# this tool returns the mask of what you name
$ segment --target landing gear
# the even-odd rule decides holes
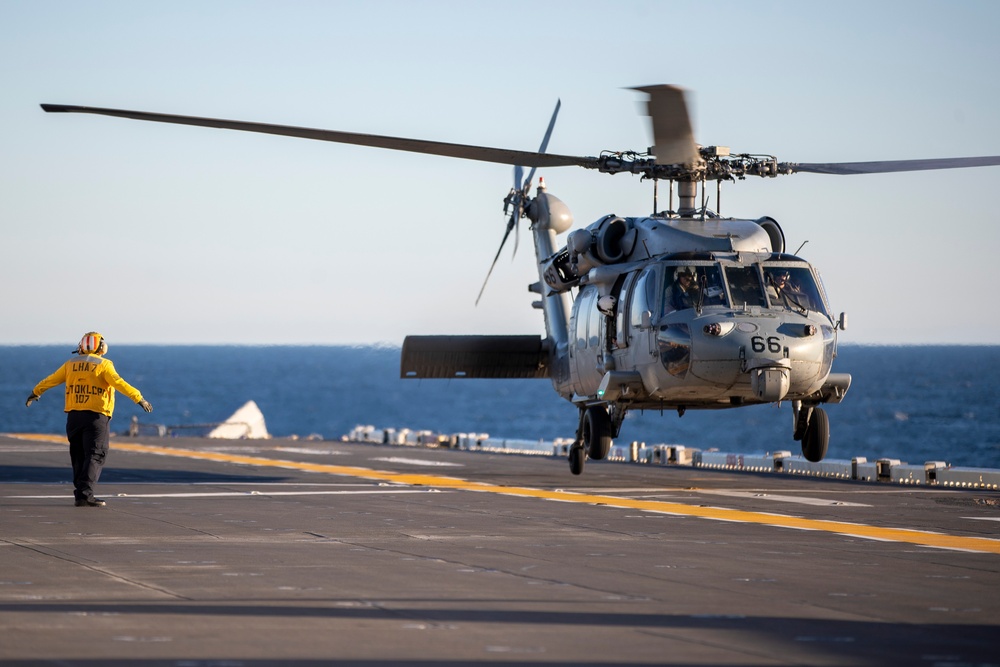
[[[802,438],[802,454],[809,462],[819,462],[825,457],[828,449],[830,431],[829,426],[829,419],[825,411],[821,408],[813,408]]]
[[[582,431],[581,437],[583,445],[587,450],[589,457],[595,460],[603,460],[608,456],[612,442],[612,427],[608,413],[603,407],[593,406],[586,409],[583,414]]]
[[[586,454],[584,450],[583,445],[578,442],[574,442],[569,451],[569,461],[571,473],[575,475],[579,475],[582,474],[586,458]]]
[[[586,459],[602,460],[606,458],[611,448],[614,429],[612,419],[607,410],[602,406],[598,405],[580,409],[580,420],[576,439],[570,448],[568,457],[571,471],[575,476],[582,473]]]
[[[802,454],[809,462],[819,462],[826,456],[828,448],[830,431],[829,419],[824,409],[809,405],[803,405],[801,401],[792,401],[793,408],[794,426],[793,438],[802,442]]]

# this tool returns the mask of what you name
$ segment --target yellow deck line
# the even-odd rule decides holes
[[[911,529],[873,526],[853,523],[803,518],[793,516],[723,508],[698,506],[672,502],[634,499],[602,495],[496,485],[437,475],[399,473],[352,466],[322,464],[132,443],[113,442],[112,447],[118,450],[248,465],[291,469],[418,486],[427,486],[614,507],[732,522],[736,522],[825,532],[855,537],[949,549],[1000,554],[1000,540],[952,535]],[[25,436],[31,439],[65,443],[65,439],[54,436],[33,435]]]

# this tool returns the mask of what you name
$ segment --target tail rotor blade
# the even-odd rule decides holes
[[[516,255],[519,245],[519,233],[520,225],[516,223],[514,225],[515,238],[513,250],[512,255],[512,263]],[[523,209],[519,206],[517,212],[519,217],[521,212]]]
[[[514,187],[508,195],[504,202],[504,213],[508,211],[508,205],[512,206],[512,211],[503,238],[475,302],[478,305],[490,277],[505,244],[512,230],[515,232],[515,237],[512,260],[516,255],[519,244],[519,221],[523,214],[533,178],[538,165],[533,163],[526,179],[524,177],[524,168],[518,163],[514,168],[513,176],[514,180]],[[561,98],[556,104],[537,154],[540,156],[545,154],[561,105]]]
[[[514,187],[516,191],[521,192],[524,184],[523,178],[524,170],[522,166],[516,165],[514,168]]]
[[[518,209],[515,209],[514,213],[511,217],[503,237],[501,243],[493,260],[474,304],[478,305],[489,279],[512,229],[515,227],[516,215],[518,215]]]
[[[504,238],[504,243],[512,227],[515,232],[515,239],[512,257],[516,256],[519,245],[519,227],[518,222],[523,213],[525,202],[528,197],[531,184],[537,167],[533,165],[526,179],[524,179],[524,168],[517,164],[514,168],[514,189],[508,196],[508,200],[513,206],[513,213],[507,227],[507,232]],[[561,105],[561,99],[558,99],[537,154],[545,154]]]
[[[561,107],[561,99],[558,99],[546,131],[540,146],[538,153],[542,154],[546,153],[548,144],[551,137],[558,114]],[[537,167],[533,165],[526,181],[521,184],[521,189],[527,194],[526,190],[529,189]]]

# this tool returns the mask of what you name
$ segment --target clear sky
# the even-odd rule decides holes
[[[542,319],[525,287],[537,279],[526,226],[515,259],[507,247],[478,306],[473,304],[504,230],[502,200],[513,180],[511,167],[312,141],[83,115],[44,114],[40,102],[137,109],[535,150],[557,99],[563,106],[548,150],[560,154],[595,155],[604,150],[644,150],[652,141],[631,86],[671,83],[690,89],[696,140],[800,163],[1000,155],[1000,2],[776,2],[524,1],[68,2],[0,0],[0,318],[0,344],[76,342],[85,330],[99,329],[114,343],[399,344],[407,333],[542,333]],[[1000,343],[998,167],[937,172],[851,176],[797,175],[725,185],[721,209],[724,215],[777,218],[789,243],[821,270],[834,310],[848,312],[847,343]],[[539,172],[584,226],[607,213],[642,215],[651,212],[651,186],[637,178],[566,167]]]

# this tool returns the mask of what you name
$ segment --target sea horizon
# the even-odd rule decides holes
[[[548,380],[400,379],[398,345],[111,344],[109,355],[122,377],[139,389],[155,408],[149,416],[120,396],[111,430],[123,433],[134,416],[142,424],[173,426],[220,423],[251,399],[259,406],[272,437],[314,436],[336,440],[359,425],[453,433],[488,433],[495,437],[551,440],[574,437],[578,409],[557,395]],[[828,458],[892,458],[913,463],[942,460],[958,466],[1000,468],[1000,345],[878,345],[842,344],[833,371],[852,374],[852,385],[842,403],[826,406],[832,428]],[[682,418],[674,411],[629,412],[617,441],[683,445],[687,447],[753,453],[787,450],[798,454],[799,443],[791,438],[791,407],[788,403],[709,411],[689,410]],[[62,391],[54,388],[28,409],[23,404],[32,387],[70,357],[72,345],[0,345],[8,361],[0,375],[0,397],[9,408],[0,416],[0,432],[63,433]]]

